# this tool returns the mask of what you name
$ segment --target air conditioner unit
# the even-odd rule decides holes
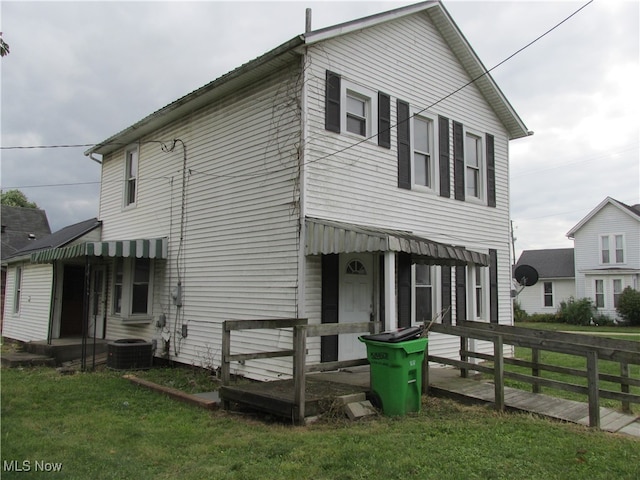
[[[153,343],[140,339],[120,339],[108,343],[107,367],[116,370],[139,370],[151,368],[153,359]]]

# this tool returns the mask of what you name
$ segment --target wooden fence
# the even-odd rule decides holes
[[[504,379],[508,378],[531,384],[533,393],[539,393],[542,386],[584,394],[588,396],[589,412],[589,426],[600,428],[599,398],[605,398],[620,401],[624,411],[630,411],[630,403],[640,403],[640,395],[631,393],[630,386],[640,387],[640,378],[630,376],[630,365],[640,366],[640,342],[611,339],[578,334],[546,331],[487,323],[467,321],[455,326],[436,324],[431,325],[431,331],[460,337],[460,360],[428,355],[428,361],[459,367],[464,378],[470,370],[493,374],[495,389],[495,407],[500,410],[504,410]],[[577,356],[586,358],[586,370],[582,370],[540,363],[540,351],[547,351]],[[530,361],[513,358],[505,358],[503,354],[504,344],[531,348],[532,354]],[[566,374],[587,379],[587,386],[578,385],[540,377],[541,371],[545,371]],[[493,343],[493,356],[469,350],[469,339],[483,340]],[[598,372],[598,360],[607,360],[619,363],[620,375],[603,374]],[[505,371],[505,364],[524,367],[531,370],[531,375]],[[620,384],[619,392],[600,388],[600,380]],[[472,359],[493,362],[493,366],[482,365],[469,360]],[[428,385],[428,369],[425,370],[425,384]]]
[[[309,325],[307,319],[285,319],[253,320],[228,320],[223,322],[222,344],[221,379],[223,386],[229,386],[231,374],[231,362],[281,357],[293,357],[294,401],[294,422],[303,423],[305,414],[305,376],[307,372],[317,372],[367,364],[367,358],[344,361],[327,362],[316,364],[306,365],[306,337],[318,337],[354,333],[374,333],[379,331],[380,322],[344,323]],[[292,348],[239,354],[231,354],[231,332],[235,331],[257,329],[282,329],[293,328]],[[229,408],[228,402],[223,400],[223,408]]]

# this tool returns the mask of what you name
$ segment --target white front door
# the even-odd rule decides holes
[[[369,322],[373,313],[373,254],[340,254],[339,295],[339,309],[338,322],[343,323]],[[338,361],[366,358],[366,346],[357,339],[361,334],[341,334],[338,339]]]

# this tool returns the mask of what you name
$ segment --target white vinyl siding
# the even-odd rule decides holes
[[[22,278],[20,284],[21,294],[19,311],[14,313],[12,301],[5,301],[5,314],[3,320],[3,336],[14,339],[27,342],[47,339],[51,304],[51,289],[53,274],[53,268],[51,264],[39,265],[24,264],[18,267],[22,272]],[[7,271],[6,298],[11,299],[15,297],[16,266],[9,266]]]
[[[152,323],[141,326],[126,326],[113,315],[107,321],[107,338],[145,337],[158,339],[160,356],[165,342],[169,340],[171,358],[184,363],[219,366],[222,321],[229,319],[283,318],[297,316],[298,240],[298,152],[300,119],[295,100],[299,67],[296,63],[267,78],[257,78],[231,97],[215,100],[205,108],[140,140],[136,209],[120,209],[122,182],[114,182],[123,170],[123,150],[115,152],[103,160],[100,218],[103,222],[103,239],[169,237],[169,261],[155,261]],[[278,348],[291,348],[289,332],[258,332],[253,336],[238,333],[231,345],[239,353]],[[291,359],[250,361],[233,366],[233,372],[258,379],[276,378],[291,371]],[[183,239],[180,243],[183,150],[179,141],[171,152],[162,151],[160,144],[144,142],[157,139],[180,138],[187,146],[186,196]],[[170,294],[180,277],[183,283],[183,307],[177,311]],[[168,325],[162,329],[154,326],[160,315],[165,315]],[[180,334],[182,325],[187,325],[188,335],[184,339]],[[112,297],[113,271],[111,266],[109,286]]]
[[[516,299],[521,308],[529,314],[544,313],[555,313],[562,301],[566,301],[570,298],[575,298],[576,292],[575,282],[573,278],[554,278],[552,279],[541,279],[533,286],[523,288],[519,293]],[[545,306],[546,297],[544,288],[547,283],[551,283],[552,289],[553,305]]]
[[[427,111],[436,119],[439,114],[461,123],[472,132],[490,132],[495,138],[497,208],[489,208],[479,202],[460,202],[453,198],[453,168],[452,147],[450,158],[450,181],[451,199],[425,194],[417,188],[409,190],[397,188],[397,127],[391,129],[391,149],[385,149],[369,141],[353,146],[353,139],[343,135],[324,135],[324,98],[326,69],[340,74],[342,79],[391,96],[391,119],[397,118],[397,100],[406,101],[415,111],[431,105],[470,79],[427,16],[410,16],[310,47],[307,65],[309,82],[309,131],[305,152],[306,169],[305,202],[307,216],[334,219],[338,221],[411,231],[437,241],[452,242],[487,254],[489,248],[497,249],[498,271],[499,323],[511,323],[509,231],[508,141],[506,131],[476,87],[472,85]],[[453,147],[453,128],[449,142]]]

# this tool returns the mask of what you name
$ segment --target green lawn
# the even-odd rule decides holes
[[[579,426],[548,421],[524,414],[499,414],[489,408],[464,406],[448,400],[425,398],[422,413],[394,419],[383,417],[352,423],[337,419],[323,421],[307,427],[296,427],[265,421],[261,418],[218,411],[210,412],[177,402],[158,394],[131,384],[116,373],[107,371],[61,376],[51,368],[2,370],[2,479],[44,478],[49,479],[354,479],[384,478],[389,479],[636,479],[640,477],[640,441]],[[35,472],[36,462],[62,463],[62,472]],[[11,471],[12,463],[32,468],[30,473]]]

